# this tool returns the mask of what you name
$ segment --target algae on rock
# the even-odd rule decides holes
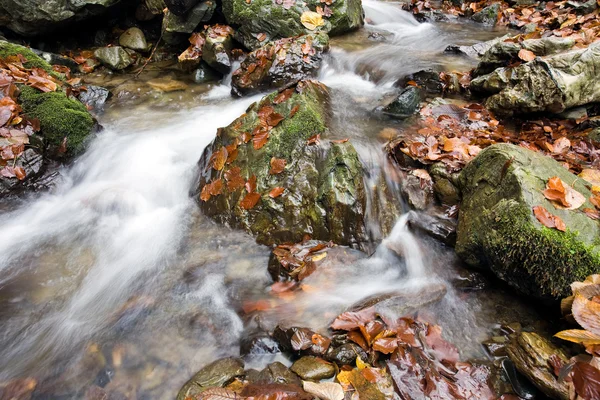
[[[462,193],[456,248],[457,254],[473,267],[488,268],[501,279],[526,294],[540,298],[559,298],[569,294],[571,282],[585,279],[588,275],[600,272],[600,224],[579,210],[558,209],[543,196],[543,191],[549,178],[557,176],[589,199],[591,194],[584,181],[572,174],[551,158],[518,146],[507,144],[496,144],[485,149],[463,169],[458,180]],[[533,206],[542,206],[565,222],[567,230],[563,232],[545,227],[534,217],[532,210]],[[580,208],[593,207],[588,201]]]
[[[203,211],[220,222],[244,229],[256,235],[258,242],[266,244],[301,241],[306,235],[318,240],[333,240],[338,243],[358,246],[366,240],[364,219],[366,202],[362,165],[352,143],[331,143],[323,141],[328,133],[329,97],[327,88],[318,82],[302,80],[295,88],[291,88],[293,94],[283,101],[273,101],[279,93],[272,93],[250,107],[247,112],[227,127],[219,130],[216,138],[205,150],[199,162],[199,182],[196,195],[200,194],[204,187],[237,171],[244,182],[256,176],[256,188],[254,192],[261,195],[256,206],[246,209],[240,203],[249,191],[240,185],[229,190],[228,179],[223,179],[221,193],[199,202]],[[246,144],[243,139],[260,126],[259,111],[272,106],[275,112],[285,118],[269,131],[268,141],[257,150],[250,139]],[[220,170],[213,168],[214,154],[229,145],[228,153],[237,155]],[[270,174],[272,158],[287,160],[282,173]],[[275,188],[284,188],[283,194],[272,199],[268,194]],[[308,144],[310,138],[321,135],[321,142]]]

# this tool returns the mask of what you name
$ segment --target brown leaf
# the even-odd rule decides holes
[[[522,60],[526,62],[528,62],[534,60],[536,57],[536,55],[531,51],[525,49],[521,49],[518,54],[518,57]]]
[[[213,160],[213,167],[214,169],[219,171],[223,169],[227,160],[228,156],[228,154],[227,150],[223,145],[215,154],[215,156]]]
[[[600,213],[598,210],[589,208],[586,208],[582,210],[588,217],[594,220],[600,220]]]
[[[282,173],[283,172],[286,165],[286,160],[284,159],[280,159],[273,157],[270,161],[270,167],[271,165],[270,171],[269,173],[273,175]]]
[[[21,167],[15,167],[14,170],[15,176],[16,174],[17,179],[21,181],[25,179],[26,175],[26,174],[25,170]]]
[[[324,400],[343,400],[345,395],[342,386],[338,383],[330,382],[326,382],[316,383],[307,381],[303,381],[303,386],[304,390],[317,398]]]
[[[282,195],[285,190],[283,187],[274,187],[269,193],[269,197],[274,198],[276,198]]]
[[[380,352],[384,354],[390,354],[394,352],[398,346],[398,342],[397,338],[378,338],[373,343],[373,349]]]
[[[577,322],[580,325],[585,329],[596,335],[600,335],[600,304],[589,300],[579,293],[575,293],[575,296],[572,308],[573,317]]]
[[[271,113],[266,119],[267,124],[272,127],[276,127],[284,118],[284,116],[278,113]]]
[[[535,216],[538,220],[543,225],[549,228],[556,228],[555,217],[551,213],[547,211],[547,209],[541,206],[535,206],[534,205],[533,210]]]
[[[576,393],[582,398],[586,400],[600,399],[600,370],[585,362],[576,362],[571,371],[570,375],[572,378]]]
[[[293,94],[295,90],[295,88],[288,88],[279,93],[274,99],[273,102],[275,104],[279,104],[284,102],[288,100]]]
[[[289,117],[290,118],[294,117],[295,114],[299,111],[300,107],[299,105],[296,105],[291,109]]]
[[[248,180],[245,185],[246,190],[248,193],[252,193],[256,191],[256,185],[257,179],[255,175],[252,175]]]
[[[261,149],[268,141],[269,137],[269,131],[267,130],[263,130],[253,136],[252,141],[253,139],[253,147],[256,151],[257,150]]]
[[[347,138],[343,138],[345,139],[334,140],[330,140],[331,143],[338,144],[342,144],[347,142],[350,140]]]
[[[311,136],[307,141],[307,145],[316,145],[320,143],[320,134],[318,134]]]
[[[249,210],[253,208],[257,204],[261,197],[259,193],[252,192],[254,193],[248,193],[240,203],[240,207],[246,210]]]
[[[229,191],[234,191],[238,189],[243,188],[245,184],[245,180],[241,177],[241,171],[240,167],[233,167],[228,170],[223,174],[227,182],[227,187]]]

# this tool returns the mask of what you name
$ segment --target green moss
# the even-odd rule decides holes
[[[21,54],[27,61],[23,64],[27,68],[40,68],[50,73],[53,72],[51,66],[44,60],[40,57],[34,53],[29,48],[4,41],[0,41],[0,59]]]
[[[67,150],[69,155],[74,155],[78,153],[82,150],[85,139],[90,133],[94,123],[91,116],[83,104],[75,100],[69,98],[62,92],[51,92],[45,93],[41,92],[36,89],[22,85],[19,100],[26,115],[31,118],[36,118],[40,121],[41,131],[43,136],[49,145],[56,146],[60,146],[66,136],[67,138]]]
[[[494,221],[488,230],[494,234],[486,235],[482,242],[492,269],[497,273],[510,277],[511,281],[519,285],[526,291],[535,291],[541,296],[562,297],[570,294],[570,284],[575,281],[583,281],[587,276],[598,272],[600,265],[600,255],[597,249],[581,241],[578,233],[568,230],[564,232],[540,226],[531,218],[532,212],[514,202],[506,201],[486,213],[491,213],[489,221]]]

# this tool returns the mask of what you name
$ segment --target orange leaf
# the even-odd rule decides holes
[[[541,206],[536,206],[532,208],[535,216],[538,220],[543,225],[549,228],[553,228],[556,226],[554,220],[553,215],[547,211],[547,209]]]
[[[528,62],[534,60],[536,57],[536,55],[531,51],[525,49],[521,49],[518,54],[518,57],[522,60],[526,62]]]
[[[267,143],[269,136],[269,131],[265,130],[263,130],[253,136],[253,146],[255,150],[259,150],[260,149]]]
[[[26,172],[25,171],[22,167],[15,167],[14,170],[14,172],[16,176],[20,181],[24,180],[26,176]]]
[[[253,193],[248,193],[240,203],[240,207],[241,207],[246,210],[250,210],[251,209],[257,204],[261,197],[259,193],[251,192]]]
[[[294,88],[289,88],[285,90],[284,90],[277,95],[274,99],[273,102],[274,104],[278,104],[282,103],[286,101],[291,97],[295,90]]]
[[[311,136],[307,141],[307,145],[312,145],[319,144],[320,142],[320,134],[318,134]]]
[[[245,186],[245,180],[241,177],[240,173],[241,171],[240,167],[233,167],[224,173],[224,176],[227,182],[227,187],[229,191],[234,191],[241,188]]]
[[[291,109],[289,117],[291,118],[298,112],[300,107],[299,105],[296,105]]]
[[[270,160],[270,164],[271,168],[269,173],[273,175],[276,174],[280,174],[284,169],[286,165],[286,160],[284,159],[278,159],[274,157]]]
[[[267,115],[266,121],[268,125],[268,126],[275,127],[284,119],[283,115],[282,115],[278,113],[273,113],[268,116]]]
[[[274,198],[276,198],[282,195],[285,190],[283,187],[274,187],[269,193],[269,197]]]
[[[214,169],[219,171],[223,169],[227,160],[228,156],[228,154],[227,150],[223,145],[215,154],[213,162],[213,167]]]
[[[330,142],[336,144],[342,144],[348,142],[349,140],[348,138],[344,138],[344,139],[335,140],[331,140]]]
[[[255,175],[252,175],[247,182],[246,181],[245,187],[248,193],[251,193],[256,191],[256,185],[257,179]]]

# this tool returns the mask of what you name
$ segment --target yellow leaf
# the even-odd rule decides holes
[[[315,12],[309,11],[305,11],[301,16],[301,22],[307,29],[311,30],[315,30],[316,28],[324,25],[324,21],[321,15]]]
[[[369,365],[362,361],[362,360],[359,355],[358,357],[357,355],[356,360],[356,364],[359,371],[360,371],[368,367]]]
[[[600,186],[600,170],[596,169],[584,169],[578,176],[583,179],[595,186]]]
[[[573,330],[565,330],[558,333],[554,336],[561,339],[572,342],[579,343],[586,345],[595,345],[600,344],[600,337],[590,332],[583,330],[571,329]]]
[[[319,261],[327,257],[327,253],[325,252],[320,254],[319,254],[312,257],[312,261],[315,262]]]

